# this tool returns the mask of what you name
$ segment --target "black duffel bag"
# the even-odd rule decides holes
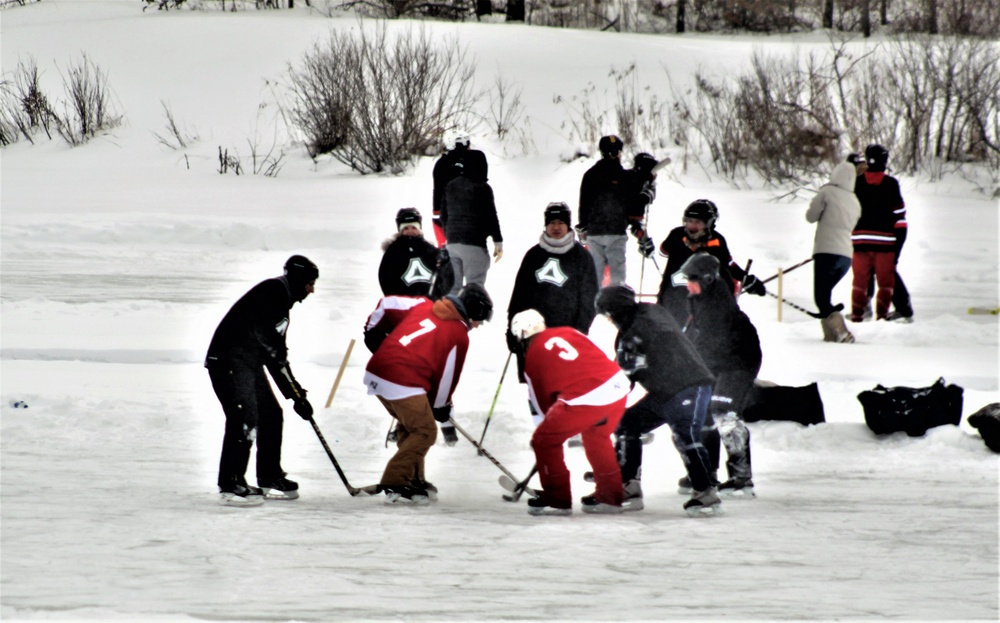
[[[913,388],[900,386],[888,388],[878,384],[874,389],[861,392],[858,396],[863,408],[866,423],[873,432],[879,435],[904,432],[911,436],[921,436],[929,429],[937,426],[949,424],[957,426],[961,421],[964,388],[953,384],[947,385],[942,376],[932,386],[923,388]]]
[[[763,420],[792,421],[807,425],[825,423],[825,414],[817,383],[799,387],[757,384],[755,402],[744,409],[743,418],[745,422],[755,422]]]

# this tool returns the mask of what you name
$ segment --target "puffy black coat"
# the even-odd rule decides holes
[[[590,235],[620,235],[625,233],[629,221],[628,200],[629,191],[633,188],[629,176],[617,158],[604,157],[593,165],[584,175],[581,182],[578,217],[579,227],[585,230]]]
[[[661,306],[647,303],[637,303],[633,312],[622,318],[614,318],[621,328],[615,342],[618,364],[631,380],[640,384],[649,393],[668,398],[689,387],[712,384],[715,378],[695,348],[682,332],[681,328],[668,311]]]
[[[758,333],[747,315],[740,310],[732,293],[724,282],[717,280],[707,286],[703,286],[702,294],[688,298],[691,319],[686,328],[685,334],[694,345],[711,371],[715,374],[737,370],[748,372],[755,378],[761,366],[762,355]]]
[[[285,398],[294,398],[305,394],[292,375],[287,359],[286,333],[289,323],[290,310],[294,302],[292,290],[287,278],[283,276],[266,280],[256,285],[235,303],[220,322],[213,336],[206,357],[205,368],[238,364],[253,368],[266,367]]]
[[[492,189],[487,182],[487,167],[485,156],[481,156],[481,152],[471,151],[466,156],[463,175],[447,183],[440,211],[440,219],[448,242],[478,246],[486,249],[486,238],[491,237],[494,243],[502,242],[502,238]],[[475,157],[477,153],[482,157]]]
[[[451,290],[454,280],[454,273],[450,262],[444,262],[439,269],[437,265],[439,249],[422,236],[403,236],[399,234],[383,243],[384,254],[379,267],[379,282],[383,295],[427,296],[436,300]],[[430,288],[432,279],[434,283],[433,293]]]

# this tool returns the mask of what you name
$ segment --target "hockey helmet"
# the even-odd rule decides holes
[[[631,287],[622,284],[605,287],[600,290],[595,300],[595,306],[598,314],[608,316],[617,324],[622,324],[633,316],[636,305],[636,293]]]
[[[543,317],[536,309],[528,309],[518,313],[512,318],[511,325],[511,332],[518,341],[523,341],[543,331],[547,328]]]
[[[658,163],[657,159],[649,153],[641,152],[634,156],[633,164],[633,168],[638,171],[647,175],[651,174],[653,169]]]
[[[299,255],[292,255],[286,262],[284,266],[284,274],[288,279],[290,283],[304,285],[316,280],[319,275],[317,266],[306,257]]]
[[[453,129],[445,132],[443,139],[445,149],[448,151],[452,151],[458,148],[468,148],[471,143],[470,135],[467,131],[460,129]]]
[[[700,220],[706,224],[706,230],[712,231],[718,218],[718,210],[716,204],[710,200],[704,199],[698,199],[687,206],[684,211],[683,219],[692,218]]]
[[[693,255],[684,262],[679,271],[690,281],[694,281],[699,283],[706,287],[718,280],[720,275],[720,263],[718,259],[711,254],[700,252]]]
[[[414,207],[407,207],[399,210],[397,213],[395,220],[397,226],[397,230],[401,231],[403,227],[410,225],[411,226],[415,226],[418,230],[422,230],[422,217],[418,209]]]
[[[466,316],[469,321],[491,321],[493,313],[493,303],[488,293],[483,286],[475,283],[469,283],[460,290],[457,297],[465,308]]]
[[[889,154],[888,149],[878,144],[871,144],[866,147],[865,152],[865,159],[868,165],[869,172],[885,172]]]

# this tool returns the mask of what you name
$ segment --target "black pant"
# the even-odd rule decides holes
[[[252,444],[256,439],[257,449],[256,469],[258,481],[282,477],[284,473],[280,465],[283,424],[282,410],[271,388],[263,367],[255,368],[235,363],[220,363],[208,369],[212,384],[226,417],[225,432],[219,467],[218,486],[244,481]]]

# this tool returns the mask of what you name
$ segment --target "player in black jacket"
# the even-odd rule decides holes
[[[236,302],[218,325],[209,347],[205,362],[213,387],[227,417],[218,477],[223,504],[249,506],[262,504],[264,496],[292,499],[298,498],[298,484],[286,478],[280,464],[283,422],[282,411],[264,372],[265,367],[284,397],[294,401],[294,411],[304,419],[310,420],[314,411],[306,397],[306,392],[293,377],[287,358],[286,334],[291,307],[313,292],[318,273],[316,265],[303,256],[293,255],[285,264],[283,276],[265,280],[254,287]],[[257,447],[257,480],[260,488],[249,486],[244,478],[255,439]]]
[[[490,262],[486,239],[491,237],[494,245],[493,260],[500,261],[503,251],[503,244],[493,191],[488,182],[488,164],[482,152],[470,151],[464,157],[463,174],[447,184],[441,206],[440,218],[447,240],[447,247],[454,272],[454,283],[449,294],[456,294],[466,285],[472,283],[484,286]]]
[[[717,513],[722,503],[710,478],[710,458],[701,440],[701,430],[708,416],[714,377],[672,316],[660,306],[647,303],[636,303],[634,290],[623,284],[601,289],[596,301],[597,313],[608,316],[619,332],[615,340],[616,361],[632,382],[640,384],[648,394],[627,409],[616,431],[616,447],[625,487],[625,509],[638,510],[643,507],[640,479],[641,475],[642,447],[640,436],[666,423],[672,429],[674,443],[681,455],[694,490],[692,497],[683,507],[690,516]]]
[[[595,315],[594,300],[598,290],[594,264],[590,254],[575,238],[571,225],[571,210],[565,202],[553,202],[546,207],[544,213],[545,228],[537,245],[531,247],[525,255],[517,274],[508,309],[507,343],[509,350],[517,356],[519,381],[523,384],[524,357],[522,349],[510,330],[511,321],[516,314],[527,309],[535,309],[544,317],[546,327],[569,326],[587,335]],[[537,425],[541,415],[533,413]]]
[[[714,478],[719,465],[720,435],[728,453],[727,468],[729,479],[717,487],[721,495],[754,497],[750,453],[750,433],[741,418],[761,365],[762,355],[757,331],[745,313],[740,310],[729,287],[720,277],[720,264],[714,256],[703,252],[694,254],[679,270],[686,277],[689,297],[690,320],[684,328],[685,335],[693,344],[716,379],[710,407],[711,418],[702,429],[702,440],[709,452]],[[690,483],[681,481],[680,492],[690,492]]]
[[[383,243],[384,254],[379,267],[379,282],[383,295],[425,296],[436,300],[449,292],[455,279],[446,251],[440,250],[425,239],[422,229],[422,216],[415,207],[401,208],[396,215],[397,234]]]
[[[683,225],[671,230],[659,247],[660,254],[668,258],[656,301],[667,309],[682,326],[687,320],[687,293],[683,276],[679,271],[684,262],[696,252],[705,251],[719,259],[721,279],[725,283],[733,283],[734,292],[742,283],[743,290],[761,296],[766,295],[766,288],[756,276],[747,273],[733,260],[724,236],[714,228],[718,217],[718,209],[712,200],[700,199],[688,205],[684,212]]]

